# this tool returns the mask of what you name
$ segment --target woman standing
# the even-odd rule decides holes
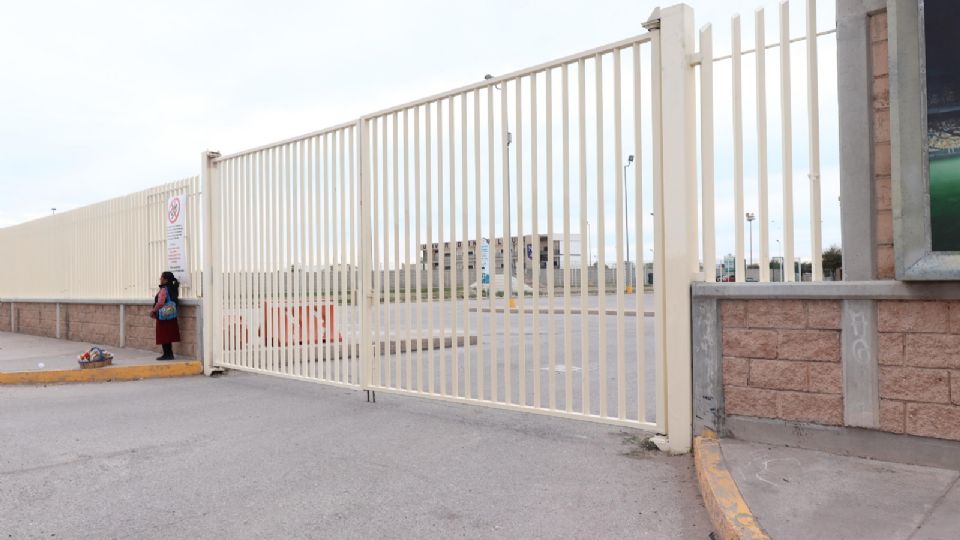
[[[172,272],[164,271],[160,278],[159,291],[155,297],[155,302],[151,311],[151,317],[156,318],[156,344],[162,345],[163,355],[156,360],[173,360],[172,343],[180,341],[180,333],[177,319],[161,320],[158,316],[158,312],[168,301],[174,303],[179,311],[179,283]]]

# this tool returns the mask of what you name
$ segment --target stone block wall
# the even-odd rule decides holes
[[[61,314],[64,319],[65,331],[61,336],[65,339],[73,341],[84,341],[116,347],[120,345],[120,322],[119,305],[113,304],[61,304]],[[42,304],[29,304],[17,303],[18,314],[25,306]]]
[[[840,303],[836,301],[767,300],[725,300],[720,303],[722,331],[723,380],[726,414],[763,417],[840,426],[843,419],[842,376],[840,362]]]
[[[60,337],[67,340],[87,342],[110,347],[119,347],[121,342],[121,327],[120,304],[102,304],[60,303]],[[15,332],[46,337],[57,337],[57,303],[39,303],[19,302],[15,304],[16,311]],[[161,347],[155,344],[155,321],[150,316],[150,306],[125,304],[125,347],[159,351]],[[197,340],[199,307],[192,305],[182,305],[178,316],[181,338],[181,342],[174,345],[174,354],[188,358],[196,358],[199,352]],[[0,302],[0,331],[11,331],[11,311],[14,305],[8,302]]]
[[[57,337],[57,323],[56,304],[34,304],[17,304],[17,317],[16,324],[18,333],[47,337]]]
[[[879,301],[878,308],[881,430],[923,436],[960,440],[960,302],[916,301]]]
[[[159,351],[160,347],[155,344],[155,320],[150,317],[150,306],[144,305],[127,305],[126,310],[126,343],[128,347]],[[174,344],[174,355],[195,358],[198,352],[197,342],[198,318],[199,308],[195,306],[181,306],[178,316],[178,321],[180,329],[181,342]]]
[[[722,339],[722,374],[726,414],[787,420],[837,426],[844,426],[841,351],[841,300],[783,300],[751,299],[747,300],[721,300],[719,304]],[[879,364],[880,431],[960,441],[960,301],[919,301],[878,300],[876,304],[878,325],[877,360]]]

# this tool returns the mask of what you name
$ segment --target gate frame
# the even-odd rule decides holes
[[[645,26],[655,32],[654,43],[659,53],[659,76],[653,90],[659,93],[659,107],[655,107],[654,130],[654,146],[655,252],[661,255],[655,258],[655,299],[657,354],[662,381],[657,380],[658,414],[663,414],[666,437],[655,440],[660,448],[671,453],[686,453],[690,451],[692,439],[692,378],[691,283],[702,280],[698,254],[696,165],[697,143],[694,67],[688,61],[694,53],[694,13],[690,5],[680,4],[655,11]],[[670,121],[664,121],[663,111],[670,111]],[[680,269],[666,273],[666,268]]]

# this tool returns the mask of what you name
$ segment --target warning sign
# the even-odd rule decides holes
[[[188,255],[185,239],[186,223],[186,197],[182,195],[176,195],[168,199],[165,215],[166,229],[167,261],[166,270],[172,271],[183,286],[190,287],[190,279]]]

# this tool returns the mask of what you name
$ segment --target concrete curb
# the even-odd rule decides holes
[[[202,363],[198,361],[178,361],[143,365],[123,366],[112,366],[96,369],[82,369],[38,371],[0,372],[0,385],[28,385],[93,382],[126,381],[153,378],[162,378],[179,377],[199,375],[203,373]]]
[[[718,440],[713,435],[697,436],[694,441],[694,458],[700,491],[714,529],[722,540],[749,539],[770,539],[762,529],[748,507],[726,465]]]

